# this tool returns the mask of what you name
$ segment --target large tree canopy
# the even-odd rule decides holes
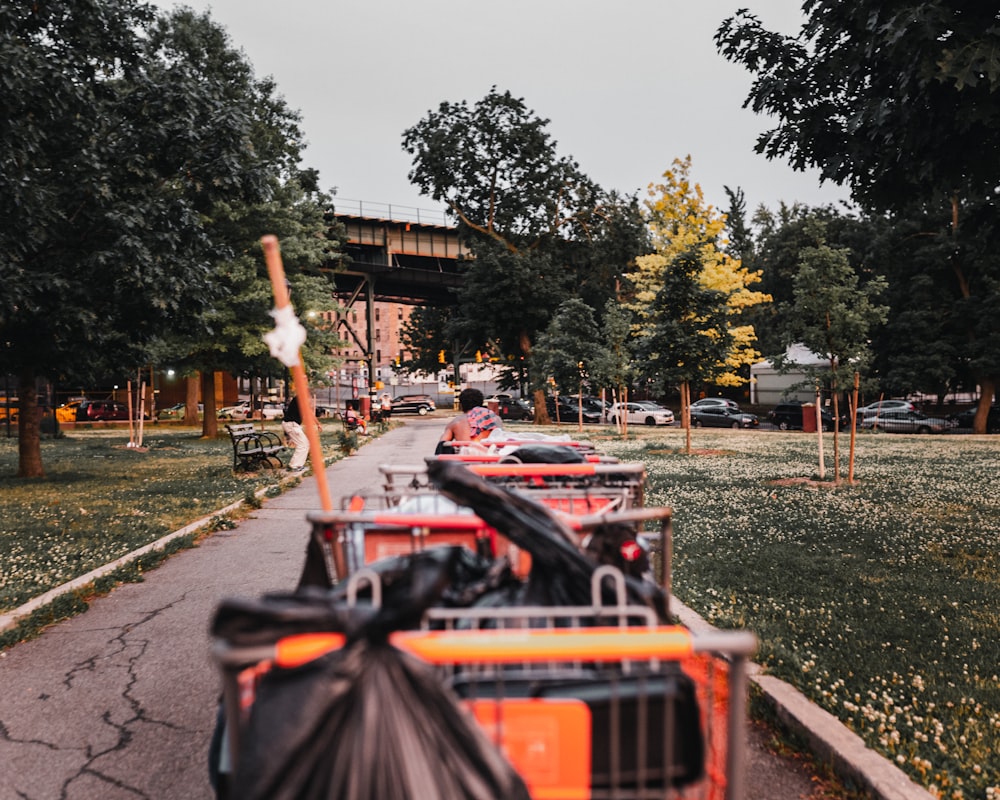
[[[21,410],[19,475],[41,476],[34,388],[36,376],[86,380],[145,363],[145,347],[179,317],[188,321],[225,298],[225,287],[213,280],[212,265],[232,255],[231,246],[210,236],[205,221],[218,201],[260,203],[274,190],[274,178],[298,160],[297,116],[286,108],[269,82],[256,82],[242,55],[228,46],[225,34],[206,17],[184,10],[155,19],[150,8],[134,0],[103,0],[86,3],[41,3],[18,0],[0,5],[0,105],[5,111],[0,118],[0,280],[6,288],[0,300],[0,370],[20,375]]]
[[[953,350],[965,350],[982,395],[974,430],[982,432],[1000,374],[1000,331],[994,311],[1000,304],[1000,229],[997,225],[1000,166],[1000,14],[993,3],[939,1],[889,4],[873,0],[845,3],[834,0],[808,0],[802,6],[808,17],[797,37],[769,32],[746,10],[724,21],[715,37],[721,53],[756,74],[746,105],[777,120],[775,126],[761,135],[756,149],[770,158],[784,157],[796,168],[818,167],[824,179],[849,186],[854,199],[865,211],[892,214],[897,231],[896,246],[912,246],[902,236],[913,236],[911,221],[922,217],[928,224],[918,237],[929,248],[905,271],[912,275],[921,270],[952,275],[951,290],[940,295],[939,308],[957,322]]]
[[[823,178],[850,186],[854,199],[863,207],[880,210],[900,209],[914,197],[926,196],[928,189],[942,189],[963,198],[989,197],[1000,183],[1000,78],[1000,16],[993,2],[938,0],[916,3],[886,3],[879,0],[808,0],[802,4],[808,19],[794,38],[766,30],[757,17],[745,10],[722,22],[715,38],[722,55],[745,66],[756,75],[745,105],[776,120],[776,126],[760,135],[756,150],[769,158],[784,157],[797,169],[818,168]]]
[[[615,290],[615,282],[641,248],[644,232],[636,200],[604,192],[583,174],[574,160],[557,154],[556,144],[545,129],[549,121],[535,116],[521,99],[493,89],[476,104],[445,102],[403,134],[403,147],[414,157],[410,178],[424,194],[447,203],[459,224],[459,232],[476,257],[467,263],[466,282],[448,332],[450,338],[482,345],[497,341],[517,366],[530,357],[532,344],[562,301],[581,295],[592,308],[601,308]]]

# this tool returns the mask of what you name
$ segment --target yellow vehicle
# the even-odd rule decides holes
[[[6,421],[9,416],[11,422],[16,423],[18,419],[18,405],[16,400],[5,402],[0,402],[0,421]]]
[[[75,400],[58,407],[55,410],[56,418],[60,423],[77,421],[77,410],[80,404],[81,400]]]

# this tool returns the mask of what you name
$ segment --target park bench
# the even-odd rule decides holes
[[[230,424],[225,426],[230,435],[233,447],[234,461],[233,470],[254,471],[263,468],[282,468],[284,464],[280,455],[287,449],[278,435],[272,431],[258,430],[253,423],[244,423],[240,424]]]

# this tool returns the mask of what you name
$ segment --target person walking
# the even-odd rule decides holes
[[[309,455],[310,446],[308,438],[302,426],[302,419],[301,410],[297,396],[292,396],[284,409],[282,425],[282,431],[287,445],[295,448],[287,469],[291,472],[303,472]]]

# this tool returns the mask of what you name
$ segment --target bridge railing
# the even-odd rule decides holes
[[[435,209],[372,202],[334,197],[333,209],[336,214],[379,219],[450,227],[454,227],[454,221],[450,220],[443,208]]]

